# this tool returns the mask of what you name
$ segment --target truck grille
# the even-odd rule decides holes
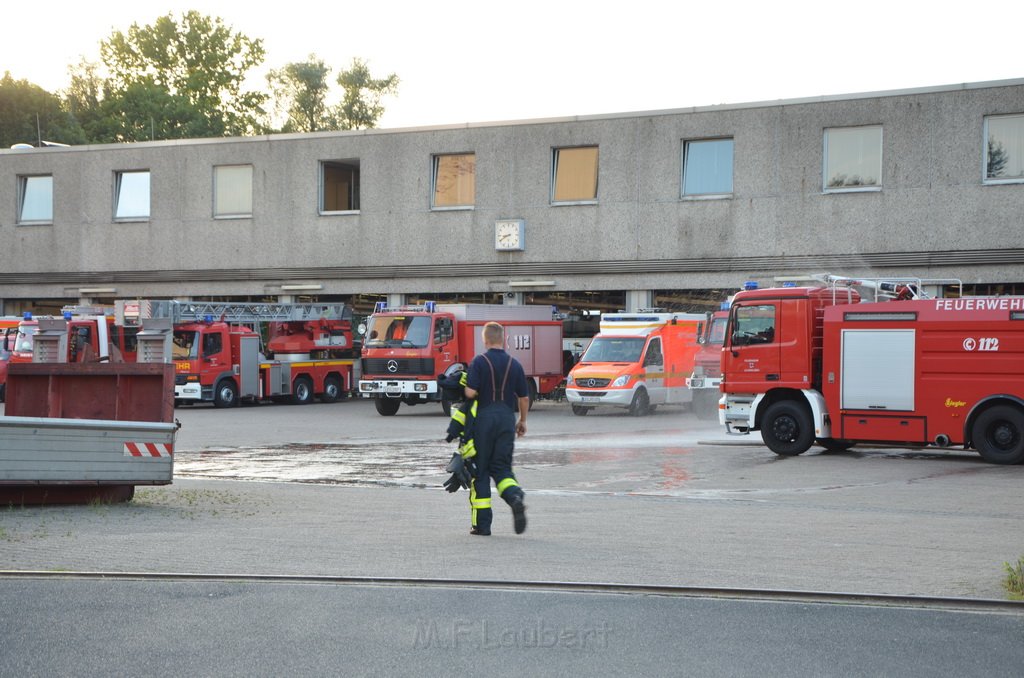
[[[575,385],[580,388],[603,388],[608,386],[610,379],[606,378],[583,378],[575,380]]]
[[[364,378],[371,376],[381,376],[386,378],[390,376],[420,376],[425,375],[436,376],[434,372],[434,360],[430,358],[397,359],[379,358],[362,359],[362,369]],[[389,368],[389,363],[393,363],[393,370]]]

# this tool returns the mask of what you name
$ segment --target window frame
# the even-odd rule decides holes
[[[430,209],[434,211],[448,211],[471,210],[475,209],[476,185],[476,153],[471,151],[465,152],[439,153],[431,155],[431,188]],[[464,158],[471,157],[473,166],[472,177],[473,186],[472,191],[472,202],[447,205],[437,205],[437,199],[438,195],[437,184],[441,162],[442,158]]]
[[[17,176],[17,208],[15,224],[21,226],[50,225],[54,224],[54,202],[53,198],[54,192],[53,174],[26,174]],[[26,203],[26,198],[29,194],[30,183],[31,179],[49,179],[49,218],[37,219],[25,219],[24,215]]]
[[[152,212],[151,171],[148,169],[138,169],[136,170],[116,170],[115,173],[112,220],[117,223],[132,222],[146,222],[150,221]],[[146,215],[137,214],[118,216],[118,211],[120,206],[124,175],[140,175],[143,174],[147,175],[146,196]]]
[[[598,203],[600,184],[600,152],[598,144],[582,144],[580,145],[552,147],[549,201],[551,205],[593,205]],[[563,150],[594,149],[596,153],[595,160],[593,198],[558,200],[556,196],[558,181],[558,168],[560,155]]]
[[[1024,183],[1024,173],[1018,176],[1006,178],[990,178],[988,174],[989,156],[989,123],[991,119],[1000,118],[1019,118],[1021,122],[1021,133],[1024,134],[1024,113],[1015,113],[1011,114],[986,115],[983,120],[982,159],[982,183],[985,185],[996,185],[1019,184]]]
[[[212,210],[214,219],[248,219],[253,217],[254,209],[254,194],[253,183],[255,178],[254,165],[250,163],[228,163],[230,164],[214,165],[213,170],[213,199]],[[218,189],[219,170],[234,169],[239,169],[242,168],[247,168],[249,172],[249,190],[248,192],[249,212],[230,212],[218,213],[218,207],[219,194]]]
[[[880,123],[875,124],[855,125],[826,127],[823,129],[822,182],[822,194],[878,192],[883,190],[884,183],[883,179],[884,167],[884,126]],[[871,129],[878,129],[878,175],[875,179],[876,183],[868,185],[839,186],[833,187],[828,185],[829,177],[829,135],[830,131],[847,130],[868,130]]]
[[[361,208],[361,163],[359,158],[348,158],[344,159],[319,160],[317,209],[319,215],[323,216],[360,214]],[[352,189],[348,201],[353,208],[340,210],[329,210],[325,208],[326,186],[325,174],[327,166],[354,168],[354,179],[351,183]]]
[[[714,137],[703,137],[688,139],[682,139],[680,183],[680,199],[689,201],[730,199],[734,197],[735,185],[735,138],[731,136],[718,136]],[[686,193],[686,185],[688,162],[690,155],[689,151],[691,144],[711,143],[725,141],[731,142],[730,165],[729,179],[730,183],[730,191],[726,192],[696,193]]]

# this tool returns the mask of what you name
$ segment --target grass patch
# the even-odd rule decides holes
[[[1009,599],[1014,600],[1024,600],[1024,557],[1020,557],[1014,565],[1008,562],[1004,563],[1004,567],[1006,572],[1006,577],[1004,581],[1004,586],[1007,590]]]

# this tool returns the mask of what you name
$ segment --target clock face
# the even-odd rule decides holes
[[[522,235],[523,231],[523,227],[522,222],[516,222],[500,222],[496,224],[495,239],[495,248],[501,250],[519,250],[523,249]]]

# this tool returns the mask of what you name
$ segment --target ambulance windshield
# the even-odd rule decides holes
[[[629,363],[638,361],[646,341],[645,337],[603,337],[599,336],[594,338],[580,362],[606,362]]]

